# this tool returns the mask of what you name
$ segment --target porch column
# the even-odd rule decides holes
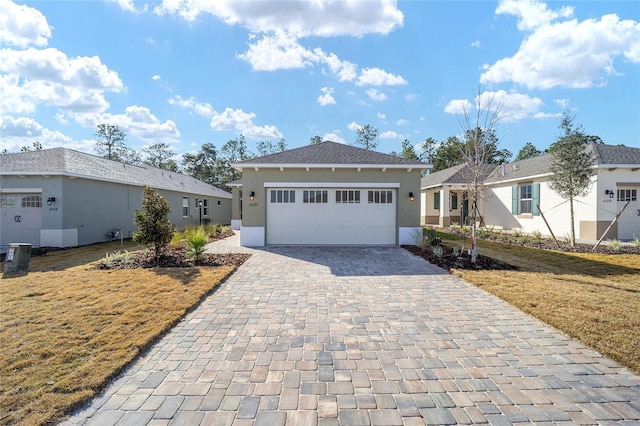
[[[439,219],[439,223],[440,227],[450,227],[450,192],[447,187],[443,187],[440,191],[440,202]]]

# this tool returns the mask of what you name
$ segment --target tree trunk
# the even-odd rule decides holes
[[[575,245],[575,235],[574,218],[574,214],[573,197],[569,197],[570,205],[570,232],[571,246],[574,247]]]
[[[473,202],[472,225],[471,250],[471,261],[474,265],[475,264],[477,259],[477,252],[476,229],[476,203],[475,198]]]

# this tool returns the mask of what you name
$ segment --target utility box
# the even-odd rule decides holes
[[[19,273],[28,272],[28,268],[30,259],[32,245],[27,243],[11,243],[8,251],[6,255],[4,270],[5,274]]]

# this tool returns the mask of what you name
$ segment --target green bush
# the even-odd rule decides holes
[[[640,240],[639,238],[635,238],[633,242],[634,246],[636,247],[640,247]]]
[[[196,262],[198,262],[204,253],[206,244],[207,244],[208,240],[207,232],[203,226],[196,227],[190,227],[186,229],[185,234],[187,242],[189,246],[189,251],[188,249],[187,254],[195,258]]]
[[[618,252],[619,252],[621,248],[621,244],[619,240],[615,239],[613,239],[608,242],[608,245],[613,251]]]
[[[144,187],[143,191],[142,206],[142,210],[136,209],[134,223],[140,228],[133,233],[133,242],[143,244],[154,250],[154,256],[157,261],[161,253],[171,240],[173,235],[174,228],[172,223],[168,219],[168,215],[170,211],[169,205],[165,198],[159,195],[155,189],[148,187]]]
[[[533,230],[531,234],[533,239],[533,242],[537,244],[540,244],[542,241],[542,235],[541,231],[537,230]]]
[[[183,232],[178,230],[175,230],[169,243],[169,246],[175,249],[177,249],[181,247],[182,242],[185,238],[185,236]]]
[[[124,252],[118,251],[111,253],[106,253],[105,258],[101,262],[107,269],[111,269],[120,265],[122,265],[126,268],[131,268],[134,264],[134,259],[133,254],[125,250]]]

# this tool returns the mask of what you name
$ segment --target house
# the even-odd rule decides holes
[[[421,171],[431,166],[420,162],[338,143],[325,141],[320,143],[231,164],[234,168],[242,172],[242,181],[233,183],[233,195],[232,224],[241,228],[241,245],[246,246],[258,246],[283,244],[318,245],[394,245],[415,243],[415,233],[420,231],[420,206],[418,200]]]
[[[528,233],[535,231],[547,236],[552,232],[558,237],[564,237],[570,233],[570,204],[549,187],[552,159],[551,153],[495,167],[487,175],[484,180],[485,190],[479,202],[479,222],[487,226],[493,226],[507,230],[518,229]],[[596,173],[592,178],[593,183],[587,195],[574,199],[576,238],[587,241],[595,241],[601,238],[618,213],[625,207],[617,222],[613,224],[604,237],[608,239],[631,240],[640,237],[640,201],[637,196],[640,189],[640,148],[597,144],[590,144],[587,149],[593,153]],[[447,227],[460,215],[453,209],[452,192],[465,195],[465,183],[460,178],[460,165],[423,178],[421,188],[422,223]],[[461,220],[457,223],[468,223],[468,220]]]
[[[169,220],[180,230],[188,225],[208,222],[229,224],[231,215],[231,194],[191,177],[145,165],[129,165],[65,148],[55,148],[43,150],[8,154],[0,157],[0,248],[6,249],[9,243],[30,243],[35,246],[70,247],[94,243],[122,237],[129,238],[137,228],[134,222],[134,211],[141,208],[143,186],[153,187],[168,201],[170,209]]]

